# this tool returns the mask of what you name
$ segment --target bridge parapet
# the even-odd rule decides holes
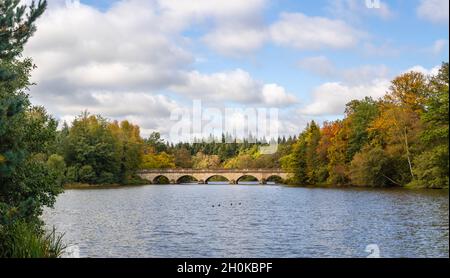
[[[207,169],[197,169],[175,168],[168,168],[166,169],[148,169],[140,170],[139,173],[212,173],[210,172],[219,173],[230,173],[228,172],[239,173],[246,172],[253,173],[257,172],[258,173],[267,173],[271,172],[276,173],[285,173],[287,172],[280,169],[227,169],[221,168],[213,169],[215,168]]]
[[[245,176],[254,176],[260,183],[264,183],[269,179],[273,177],[280,177],[283,181],[290,177],[290,174],[280,169],[225,169],[221,168],[217,169],[196,169],[174,168],[169,168],[167,169],[152,169],[142,170],[138,172],[138,175],[145,179],[149,180],[150,182],[155,183],[159,177],[165,176],[171,183],[179,183],[180,179],[187,176],[193,177],[195,179],[200,183],[207,183],[210,178],[214,176],[223,176],[232,184],[238,183],[241,178]]]

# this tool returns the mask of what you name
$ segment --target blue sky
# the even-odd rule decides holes
[[[30,92],[35,103],[44,105],[61,120],[70,120],[84,109],[115,119],[128,119],[140,124],[144,135],[156,129],[167,135],[170,129],[169,116],[174,109],[189,109],[193,99],[200,99],[209,107],[276,107],[280,110],[281,134],[299,133],[308,120],[330,120],[342,116],[346,101],[367,95],[376,98],[383,94],[394,76],[412,69],[431,75],[443,61],[448,61],[448,0],[416,0],[381,1],[378,8],[368,8],[365,0],[279,1],[251,0],[246,1],[164,0],[123,0],[119,1],[93,0],[72,1],[54,0],[38,24],[38,31],[27,46],[26,53],[33,57],[38,69],[34,76],[38,84]]]

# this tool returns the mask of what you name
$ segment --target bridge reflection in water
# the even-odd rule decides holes
[[[152,183],[158,183],[158,180],[165,177],[171,184],[181,183],[182,179],[188,178],[195,179],[200,184],[208,183],[211,178],[219,176],[225,178],[231,184],[236,184],[245,177],[253,177],[261,184],[266,184],[267,182],[275,179],[280,182],[283,182],[290,177],[290,173],[287,172],[280,169],[151,169],[149,170],[143,170],[138,173],[140,177],[149,181]]]

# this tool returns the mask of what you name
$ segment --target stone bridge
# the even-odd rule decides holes
[[[279,181],[283,182],[290,177],[290,174],[279,169],[152,169],[148,170],[143,170],[138,173],[139,176],[153,183],[158,183],[158,180],[162,177],[166,177],[171,184],[181,183],[182,178],[190,177],[195,179],[197,183],[203,184],[207,183],[213,177],[224,177],[231,184],[236,184],[244,177],[248,177],[248,176],[256,178],[260,184],[264,184],[268,181],[272,181],[276,179]]]

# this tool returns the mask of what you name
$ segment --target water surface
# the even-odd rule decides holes
[[[49,226],[55,225],[59,231],[65,232],[65,243],[79,245],[81,257],[367,257],[366,246],[370,244],[378,244],[381,257],[449,257],[449,190],[351,189],[297,188],[269,185],[185,185],[157,185],[104,189],[68,190],[59,196],[54,209],[46,209],[43,218]]]

